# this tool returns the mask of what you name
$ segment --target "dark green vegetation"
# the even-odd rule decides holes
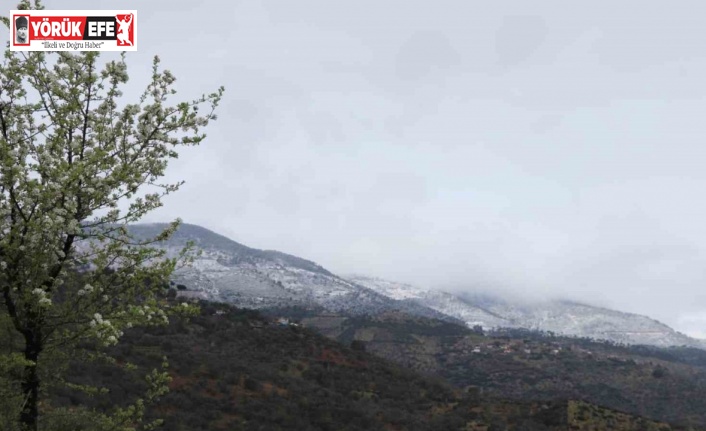
[[[486,396],[526,401],[575,399],[653,419],[690,426],[706,427],[706,352],[689,348],[662,349],[642,346],[625,346],[516,330],[486,336],[453,324],[401,315],[390,315],[373,318],[311,315],[301,318],[303,322],[344,343],[354,342],[370,352],[421,372],[442,378],[458,387],[481,392]]]
[[[170,358],[170,390],[148,414],[165,419],[164,429],[176,430],[515,430],[615,429],[620,430],[664,430],[681,429],[588,404],[565,400],[535,401],[505,400],[490,396],[478,387],[456,388],[437,377],[425,376],[369,353],[378,350],[374,341],[357,341],[348,346],[326,338],[307,328],[277,321],[252,311],[240,310],[221,304],[201,303],[201,314],[190,321],[174,321],[167,327],[134,329],[126,333],[124,341],[112,349],[118,365],[98,365],[74,369],[72,381],[110,387],[110,393],[91,397],[71,392],[61,393],[51,402],[55,405],[120,405],[124,395],[145,388],[139,377],[145,370],[160,366],[164,354]],[[388,329],[392,345],[400,338],[411,347],[421,337],[485,339],[458,326],[419,319],[410,322],[399,316],[376,320]],[[127,362],[137,364],[137,371],[130,371]],[[352,338],[349,330],[341,336]],[[370,331],[380,331],[368,323]],[[356,319],[356,326],[366,319]]]

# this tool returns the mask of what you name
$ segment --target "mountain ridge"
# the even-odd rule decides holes
[[[510,302],[483,293],[483,301],[473,298],[479,294],[470,292],[456,294],[365,276],[338,276],[312,261],[275,250],[261,250],[249,247],[203,227],[186,223],[181,225],[171,239],[158,245],[167,249],[169,255],[176,255],[190,240],[201,251],[192,264],[175,272],[174,280],[188,287],[191,296],[231,303],[238,306],[257,309],[292,306],[320,306],[329,311],[353,314],[373,314],[395,311],[460,323],[469,327],[480,326],[484,328],[522,328],[629,344],[642,344],[660,346],[682,345],[706,349],[706,342],[689,337],[652,318],[634,313],[628,313],[569,300],[559,300],[530,305]],[[151,223],[131,225],[130,232],[139,237],[156,236],[167,224]]]
[[[421,304],[425,304],[443,313],[465,320],[465,315],[474,315],[472,310],[481,310],[503,318],[504,325],[491,320],[484,322],[466,322],[467,326],[479,325],[487,328],[510,327],[555,332],[561,334],[629,344],[643,344],[667,347],[684,345],[704,349],[706,345],[705,341],[689,337],[650,317],[634,313],[629,313],[565,299],[528,302],[512,302],[506,299],[485,294],[482,308],[475,303],[472,293],[462,293],[457,296],[463,300],[441,309],[435,301],[442,292],[410,286]],[[358,278],[352,279],[381,292],[390,292],[391,282],[373,278]],[[399,283],[394,292],[399,293],[406,285]]]

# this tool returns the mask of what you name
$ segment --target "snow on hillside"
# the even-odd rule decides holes
[[[662,323],[644,316],[607,309],[569,301],[549,301],[529,303],[514,302],[487,296],[457,295],[379,279],[357,276],[351,276],[350,280],[388,296],[412,298],[420,304],[463,321],[470,327],[477,325],[487,328],[522,328],[553,332],[559,334],[605,340],[629,344],[644,344],[662,346],[684,345],[702,348],[706,347],[704,341],[691,338],[674,330]]]
[[[388,311],[401,311],[417,315],[462,322],[471,327],[478,325],[487,328],[524,328],[625,343],[663,346],[686,345],[705,348],[704,342],[686,336],[648,317],[565,301],[522,303],[485,296],[481,297],[468,294],[453,294],[375,278],[353,276],[343,279],[313,262],[279,252],[253,249],[198,226],[183,224],[171,240],[162,244],[170,256],[176,256],[187,242],[193,241],[201,254],[187,267],[178,269],[174,275],[174,281],[186,285],[192,294],[214,300],[229,302],[242,307],[259,308],[297,305],[322,307],[329,311],[371,315]],[[131,229],[138,236],[148,237],[160,231],[165,225],[134,225]]]

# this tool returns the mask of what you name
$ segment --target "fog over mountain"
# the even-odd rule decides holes
[[[495,292],[515,297],[572,299],[653,317],[688,335],[706,336],[706,144],[706,43],[706,3],[694,1],[547,2],[361,1],[177,2],[158,0],[138,4],[138,52],[126,54],[132,79],[125,95],[133,98],[147,81],[154,53],[176,76],[180,97],[195,97],[224,84],[228,92],[202,147],[184,150],[169,171],[170,179],[185,179],[187,184],[146,221],[167,221],[178,216],[259,249],[275,249],[310,259],[337,274],[361,273],[424,287],[467,292]],[[119,6],[111,1],[46,0],[48,9],[113,9]]]
[[[436,319],[478,330],[491,331],[519,329],[628,344],[650,345],[663,347],[684,346],[706,349],[706,341],[689,337],[650,317],[564,300],[526,300],[489,294],[451,293],[360,275],[338,275],[307,259],[276,251],[254,249],[197,225],[182,224],[171,239],[155,245],[165,249],[168,256],[179,256],[187,244],[194,244],[194,259],[181,265],[172,275],[170,283],[177,288],[179,296],[229,303],[243,308],[278,310],[297,308],[338,321],[346,316],[368,316],[401,315]],[[154,238],[167,224],[150,223],[130,225],[131,232],[139,239]]]

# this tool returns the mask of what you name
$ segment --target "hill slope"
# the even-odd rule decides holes
[[[119,364],[134,363],[140,368],[149,369],[161,363],[163,354],[170,360],[171,390],[151,411],[151,416],[165,418],[164,428],[173,431],[224,430],[381,430],[487,430],[491,429],[566,430],[573,423],[576,429],[653,430],[665,431],[683,429],[588,404],[571,401],[511,401],[459,391],[438,379],[424,377],[365,352],[356,345],[347,347],[298,326],[281,325],[252,311],[235,309],[225,304],[201,303],[201,314],[190,322],[176,321],[165,327],[131,330],[114,350]],[[56,404],[120,405],[124,392],[131,392],[136,384],[122,364],[116,369],[103,366],[77,368],[72,380],[78,383],[100,382],[111,388],[110,393],[91,396],[68,393],[55,399]]]
[[[441,377],[461,388],[472,389],[494,397],[527,401],[566,400],[581,400],[656,420],[706,427],[706,352],[700,349],[623,346],[577,338],[543,335],[533,331],[512,329],[484,335],[450,323],[396,314],[372,317],[347,317],[321,316],[312,312],[311,316],[301,316],[303,323],[344,343],[361,342],[368,351],[420,372]]]
[[[175,281],[186,286],[191,291],[185,294],[198,298],[226,302],[239,306],[258,309],[296,305],[307,307],[318,306],[330,311],[358,315],[371,315],[393,311],[400,311],[415,315],[465,323],[470,327],[478,325],[488,328],[508,327],[533,329],[634,344],[647,344],[660,346],[683,345],[704,348],[704,342],[690,338],[655,320],[642,316],[571,302],[561,301],[527,304],[484,296],[458,295],[367,277],[342,278],[311,261],[276,251],[258,250],[241,244],[199,226],[184,224],[168,242],[161,244],[174,256],[191,240],[202,253],[190,267],[179,269],[175,275]],[[132,225],[131,230],[140,237],[155,236],[166,224]]]
[[[556,300],[552,301],[521,302],[485,295],[462,294],[457,295],[374,278],[359,276],[352,276],[347,279],[391,298],[404,298],[463,321],[470,327],[477,325],[487,328],[522,328],[543,331],[550,331],[560,334],[632,344],[642,344],[666,347],[671,346],[689,346],[701,348],[706,347],[704,340],[697,340],[680,333],[662,323],[648,317],[569,301]]]

